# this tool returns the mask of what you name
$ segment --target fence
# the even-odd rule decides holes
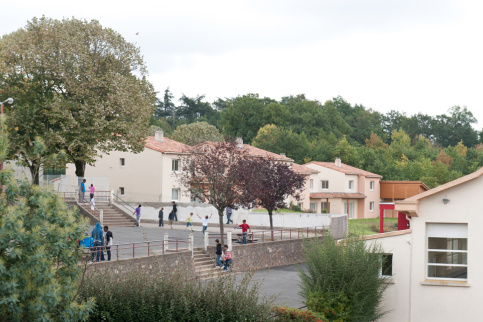
[[[146,241],[129,243],[117,244],[110,246],[95,246],[85,248],[85,255],[94,260],[100,257],[102,253],[109,250],[111,253],[111,260],[135,258],[164,254],[167,252],[176,252],[182,250],[189,250],[193,251],[193,238],[191,234],[189,238],[169,238],[166,233],[164,239],[160,240]],[[106,248],[110,247],[110,249]]]

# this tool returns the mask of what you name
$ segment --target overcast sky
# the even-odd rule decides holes
[[[150,73],[150,80],[161,94],[168,86],[177,97],[183,93],[189,96],[205,94],[208,101],[250,93],[256,93],[276,99],[292,94],[305,94],[310,99],[316,99],[322,102],[339,95],[352,104],[358,103],[383,113],[393,109],[412,115],[419,112],[434,115],[445,113],[453,105],[466,106],[479,121],[478,130],[483,126],[483,18],[483,1],[407,0],[325,0],[311,1],[305,0],[211,1],[207,0],[135,1],[86,0],[82,1],[33,0],[1,1],[0,34],[6,34],[24,26],[28,20],[44,15],[53,18],[73,17],[99,20],[102,25],[120,32],[127,40],[140,46]]]

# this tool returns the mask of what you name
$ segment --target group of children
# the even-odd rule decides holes
[[[222,252],[222,247],[218,239],[215,240],[216,244],[216,267],[225,270],[225,271],[229,269],[232,273],[232,257],[231,252],[228,247],[228,245],[224,245],[224,252]]]

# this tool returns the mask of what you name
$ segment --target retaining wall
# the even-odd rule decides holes
[[[245,272],[250,270],[254,270],[273,267],[291,265],[305,262],[303,247],[302,248],[303,239],[291,239],[293,240],[288,240],[242,245],[234,245],[232,251],[234,269],[238,272]],[[208,246],[207,251],[210,256],[215,257],[216,246]],[[309,238],[311,239],[317,238],[322,239],[322,237]]]

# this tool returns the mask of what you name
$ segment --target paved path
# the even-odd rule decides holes
[[[303,302],[304,298],[299,294],[300,290],[300,284],[301,282],[298,273],[298,267],[304,269],[306,265],[302,264],[300,265],[293,265],[270,268],[257,271],[254,275],[252,281],[261,283],[260,292],[260,296],[276,296],[274,303],[280,306],[288,306],[298,308],[305,305]]]

